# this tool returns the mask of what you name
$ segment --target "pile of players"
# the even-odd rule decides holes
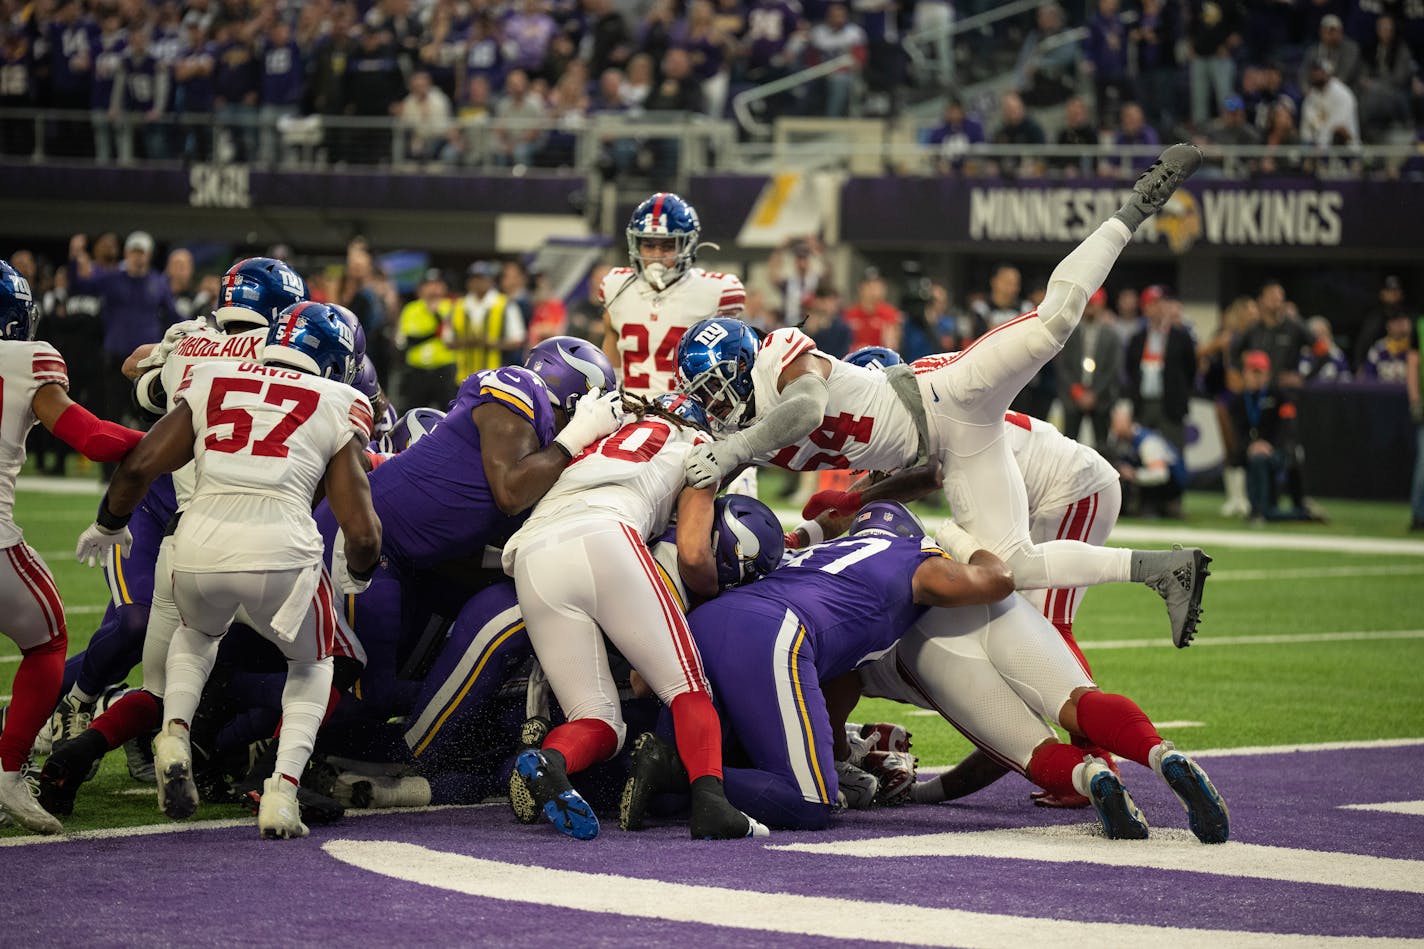
[[[280,261],[257,258],[233,266],[212,321],[180,326],[132,359],[141,398],[164,413],[146,436],[113,435],[123,461],[77,552],[106,565],[115,602],[60,706],[58,741],[41,774],[41,804],[64,815],[103,753],[152,730],[159,805],[172,818],[191,816],[201,799],[254,799],[263,836],[305,836],[308,821],[350,806],[478,801],[505,782],[515,816],[584,840],[599,833],[598,810],[616,805],[625,830],[681,809],[695,838],[762,837],[769,827],[824,828],[838,806],[950,798],[1018,769],[1059,806],[1093,806],[1107,836],[1145,838],[1149,826],[1123,786],[1113,754],[1154,769],[1178,795],[1203,842],[1228,839],[1227,808],[1200,768],[1161,737],[1131,699],[1099,690],[1070,635],[1081,588],[1109,581],[1144,581],[1164,598],[1179,647],[1194,635],[1208,559],[1199,551],[1122,551],[1100,546],[1116,515],[1113,488],[1084,456],[1068,459],[1052,431],[1006,410],[1021,385],[1060,347],[1133,232],[1201,161],[1191,146],[1173,146],[1139,181],[1128,204],[1058,265],[1043,305],[959,353],[906,366],[863,366],[822,355],[799,329],[758,337],[730,314],[740,309],[740,283],[696,269],[696,212],[676,195],[656,194],[637,209],[627,230],[632,268],[608,275],[606,351],[564,336],[536,346],[523,366],[478,372],[463,381],[447,415],[415,414],[394,427],[390,454],[368,450],[379,389],[353,390],[362,354],[359,327],[342,308],[305,302],[303,282]],[[940,780],[916,785],[902,729],[847,729],[844,719],[862,692],[937,709],[983,752]],[[768,508],[746,495],[719,494],[748,464],[800,469],[843,468],[889,473],[812,500],[821,511],[787,536]],[[955,515],[932,539],[898,502],[942,485]],[[142,655],[145,682],[90,719],[97,694]],[[0,804],[27,827],[55,832],[59,822],[27,800]],[[0,747],[29,746],[39,725],[32,714],[11,741],[13,711]],[[1077,743],[1060,743],[1048,722],[1064,726]],[[308,767],[320,730],[323,767]]]

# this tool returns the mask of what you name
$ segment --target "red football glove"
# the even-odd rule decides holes
[[[800,532],[795,530],[785,532],[784,538],[786,549],[791,550],[797,550],[802,546],[802,542]]]
[[[830,511],[840,515],[854,514],[862,505],[862,496],[860,491],[844,491],[826,490],[815,493],[808,501],[803,509],[803,517],[810,520],[825,512]]]

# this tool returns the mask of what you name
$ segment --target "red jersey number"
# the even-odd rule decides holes
[[[666,423],[651,421],[645,421],[627,426],[587,448],[576,457],[571,464],[578,462],[593,454],[597,454],[624,461],[649,462],[668,441],[671,431]]]
[[[299,387],[247,378],[219,378],[214,380],[206,411],[206,422],[209,429],[231,424],[232,432],[224,438],[210,432],[203,442],[207,450],[231,454],[243,451],[250,444],[254,456],[286,458],[289,451],[286,442],[296,430],[311,417],[319,404],[320,397],[317,392]],[[286,409],[286,413],[265,437],[252,443],[253,416],[247,409],[237,406],[224,407],[224,402],[231,393],[255,393],[263,392],[263,403]]]
[[[801,462],[796,463],[796,457],[800,449],[793,445],[782,449],[772,459],[772,465],[791,470],[843,469],[851,467],[851,463],[841,451],[848,442],[868,443],[871,437],[874,421],[873,417],[856,417],[848,413],[842,413],[834,417],[824,416],[822,426],[807,436],[810,445],[827,450],[814,453]]]
[[[673,378],[669,382],[668,387],[670,391],[676,387],[676,355],[679,342],[686,331],[686,327],[669,327],[654,352],[650,346],[650,334],[648,326],[640,324],[628,324],[623,327],[621,333],[621,345],[625,388],[635,389],[646,388],[651,384],[651,376],[644,371],[639,371],[633,367],[652,356],[654,366],[657,371],[673,374]]]

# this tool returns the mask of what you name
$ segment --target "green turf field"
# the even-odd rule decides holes
[[[1134,697],[1156,722],[1192,723],[1161,730],[1186,749],[1424,737],[1424,691],[1417,674],[1424,665],[1424,538],[1404,533],[1409,514],[1404,504],[1329,501],[1330,525],[1280,525],[1252,531],[1216,516],[1219,495],[1191,494],[1185,524],[1124,520],[1124,525],[1161,530],[1161,541],[1140,546],[1166,546],[1174,529],[1234,530],[1254,543],[1280,542],[1280,547],[1207,546],[1215,559],[1197,644],[1183,652],[1172,648],[1165,614],[1156,595],[1142,587],[1123,585],[1096,588],[1086,597],[1074,628],[1101,686]],[[84,647],[109,597],[102,573],[76,564],[72,552],[76,536],[91,521],[98,494],[58,494],[19,490],[15,510],[28,542],[42,554],[54,573],[68,612],[71,655]],[[96,781],[81,792],[75,815],[65,821],[70,830],[150,823],[160,818],[152,793],[129,794],[143,787],[129,779],[122,752],[109,755]],[[855,715],[863,721],[898,720],[910,727],[922,766],[944,766],[957,760],[970,746],[940,720],[888,702],[866,701]],[[1293,539],[1322,536],[1359,548],[1357,539],[1376,538],[1398,550],[1377,552],[1289,549]],[[8,696],[17,650],[0,638],[0,695]],[[199,817],[238,817],[235,808],[204,806]]]

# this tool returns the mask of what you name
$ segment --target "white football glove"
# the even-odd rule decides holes
[[[358,579],[351,575],[347,561],[343,534],[339,529],[334,540],[331,569],[331,579],[336,590],[341,596],[362,594],[370,586],[372,578]]]
[[[127,526],[114,531],[101,527],[97,522],[92,524],[80,535],[76,548],[76,560],[95,568],[103,563],[105,554],[112,548],[118,548],[119,556],[126,556],[131,548],[133,541],[131,533]]]
[[[693,488],[707,488],[717,486],[729,475],[750,460],[750,454],[744,450],[745,436],[738,431],[724,440],[698,445],[685,458],[686,483]]]
[[[879,782],[875,776],[848,762],[838,761],[836,767],[839,787],[837,803],[841,807],[858,810],[870,809],[875,806],[875,801],[879,788]]]
[[[614,432],[622,425],[624,416],[621,394],[616,390],[604,393],[597,386],[579,399],[569,422],[554,440],[571,456],[576,456],[592,443]]]
[[[179,341],[185,336],[204,327],[207,323],[199,318],[176,323],[169,327],[161,341],[142,359],[137,364],[138,369],[145,370],[163,366]]]

